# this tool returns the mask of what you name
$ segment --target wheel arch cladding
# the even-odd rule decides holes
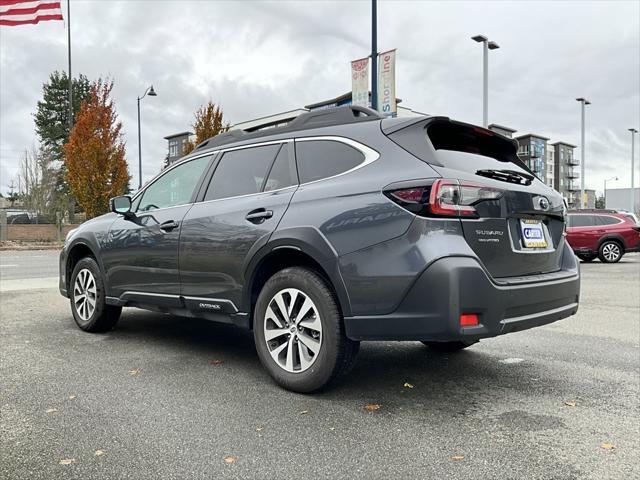
[[[626,249],[624,240],[622,236],[618,234],[609,234],[604,236],[599,240],[598,247],[598,251],[602,245],[606,242],[611,241],[617,242],[620,246],[622,249],[624,254],[625,247]]]
[[[70,286],[71,276],[76,265],[82,258],[91,257],[96,261],[102,274],[103,272],[102,266],[98,257],[93,248],[91,248],[87,242],[81,241],[76,241],[69,249],[66,260],[66,268],[65,275],[67,292]]]
[[[307,267],[321,275],[336,297],[342,314],[346,316],[351,315],[351,310],[348,295],[338,268],[337,255],[318,231],[309,227],[303,227],[297,230],[297,235],[287,234],[279,236],[274,235],[270,242],[253,255],[245,271],[246,280],[243,298],[243,311],[252,311],[260,291],[265,282],[276,272],[285,268],[296,266]]]

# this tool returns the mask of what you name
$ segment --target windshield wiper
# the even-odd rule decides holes
[[[498,180],[527,186],[531,184],[535,177],[525,173],[513,170],[505,169],[498,170],[490,169],[482,169],[476,171],[476,174],[482,176]]]

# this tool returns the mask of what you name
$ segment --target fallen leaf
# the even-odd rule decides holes
[[[376,411],[380,409],[382,405],[380,404],[372,403],[374,404],[367,404],[363,407],[365,411],[371,412]]]
[[[612,450],[616,448],[613,444],[606,442],[601,444],[601,448],[609,450]]]
[[[259,426],[256,427],[256,431],[259,432],[261,432],[262,431],[264,427],[259,425]]]
[[[524,359],[516,357],[512,358],[508,358],[500,360],[499,359],[499,363],[506,364],[515,364],[520,363],[524,361]]]
[[[572,407],[576,407],[577,403],[576,401],[572,400],[568,401],[566,401],[563,403],[567,406]]]
[[[127,372],[132,376],[136,376],[140,373],[140,369],[134,369]]]
[[[404,383],[404,387],[409,389],[413,389],[415,387],[412,384],[408,383]]]
[[[72,400],[76,399],[76,395],[71,395],[67,398],[70,400]]]
[[[465,458],[464,455],[455,455],[450,458],[453,460],[459,461],[464,459]]]
[[[95,457],[96,456],[102,456],[106,454],[107,453],[103,450],[99,449],[94,452]]]
[[[62,465],[68,465],[72,464],[76,462],[75,459],[69,458],[65,459],[60,460],[59,464]]]
[[[50,408],[45,411],[48,414],[54,413],[58,411],[56,408]]]
[[[222,364],[223,362],[223,360],[217,359],[212,359],[210,363],[215,366],[218,366]]]
[[[237,457],[235,456],[225,456],[223,459],[224,463],[227,464],[232,464],[236,462],[237,461]]]
[[[307,410],[302,410],[304,411],[300,411],[299,414],[302,415],[307,414],[310,412]]]

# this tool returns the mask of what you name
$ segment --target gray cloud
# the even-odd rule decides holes
[[[604,178],[619,175],[618,187],[630,184],[630,135],[626,128],[640,125],[640,6],[637,2],[502,2],[379,2],[379,49],[398,48],[398,94],[407,106],[423,112],[444,115],[476,123],[481,121],[481,48],[468,37],[483,32],[502,46],[490,55],[490,121],[517,128],[520,134],[532,132],[579,145],[579,105],[573,98],[584,95],[594,103],[588,108],[587,135],[587,186],[600,189]],[[72,6],[73,61],[75,73],[82,72],[91,78],[108,75],[115,80],[114,97],[124,128],[131,174],[137,179],[137,141],[136,98],[153,82],[159,96],[142,101],[144,174],[147,179],[158,172],[166,150],[165,135],[188,129],[196,108],[210,98],[221,103],[229,121],[236,122],[294,108],[346,92],[350,89],[349,61],[369,54],[369,2],[283,2],[73,1]],[[0,29],[0,190],[4,191],[16,172],[20,152],[35,141],[32,115],[50,71],[66,69],[66,31],[59,21],[39,25]]]

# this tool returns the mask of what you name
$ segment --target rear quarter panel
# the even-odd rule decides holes
[[[334,131],[321,133],[350,138],[375,150],[380,156],[376,161],[349,173],[301,185],[295,193],[289,209],[279,225],[279,229],[307,226],[315,227],[326,238],[338,256],[359,250],[404,234],[415,216],[391,202],[382,193],[384,187],[392,182],[439,176],[429,165],[415,158],[387,139],[379,129],[379,121],[366,123],[341,127],[339,136]]]

